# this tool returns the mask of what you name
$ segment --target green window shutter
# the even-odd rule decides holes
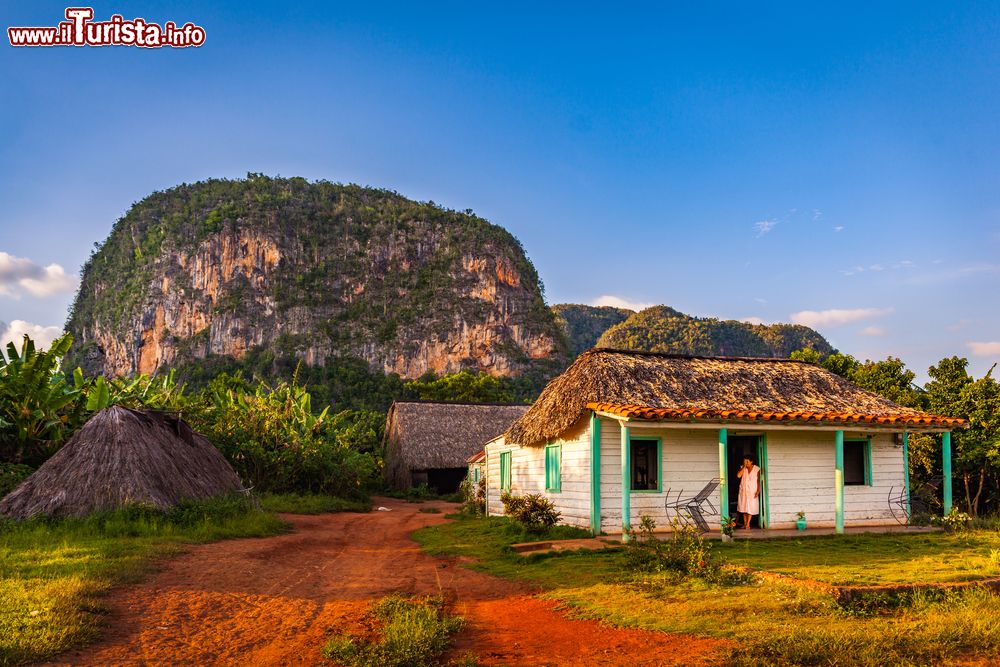
[[[500,488],[503,490],[509,490],[511,487],[511,454],[509,451],[500,453]]]
[[[551,492],[561,492],[561,445],[548,445],[545,449],[545,465],[546,479],[545,483],[546,491]]]

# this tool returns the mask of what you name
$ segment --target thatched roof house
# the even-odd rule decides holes
[[[397,401],[391,406],[387,418],[384,440],[386,479],[394,487],[402,490],[425,483],[443,493],[454,491],[467,473],[469,457],[481,450],[486,443],[501,434],[529,408],[525,405],[495,404],[478,404],[428,401]]]
[[[819,525],[895,523],[886,499],[893,495],[908,498],[907,434],[913,432],[941,433],[943,455],[950,466],[950,429],[964,427],[963,420],[928,414],[901,406],[861,388],[813,363],[783,359],[698,357],[597,348],[580,355],[568,370],[550,382],[536,402],[499,438],[486,446],[489,511],[500,512],[499,495],[506,490],[549,495],[567,521],[595,531],[627,527],[638,511],[652,515],[660,526],[670,524],[664,509],[668,492],[697,491],[719,478],[720,520],[731,515],[737,506],[739,465],[748,457],[762,470],[760,526],[793,526],[798,512],[804,511]],[[950,478],[946,474],[945,504],[950,506]]]
[[[97,413],[53,456],[0,502],[0,514],[14,519],[25,519],[38,515],[61,517],[79,516],[132,504],[145,504],[166,508],[188,499],[203,499],[243,489],[236,473],[218,450],[177,416],[165,412],[132,410],[113,405]]]

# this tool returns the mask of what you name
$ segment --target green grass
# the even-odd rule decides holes
[[[360,501],[319,494],[301,494],[289,493],[287,494],[261,494],[258,499],[263,509],[273,512],[300,514],[314,514],[338,512],[368,512],[371,508],[371,503],[367,501]]]
[[[251,508],[244,499],[237,497],[183,505],[166,514],[151,509],[138,507],[72,520],[35,520],[19,524],[7,523],[0,525],[0,666],[36,661],[97,638],[102,616],[102,596],[113,585],[139,580],[154,560],[179,553],[187,544],[239,537],[275,535],[287,526],[274,515]]]
[[[970,532],[893,535],[832,536],[784,540],[743,540],[720,546],[717,551],[732,563],[837,585],[869,585],[905,583],[951,583],[1000,576],[1000,558],[993,556],[994,551],[1000,551],[1000,531],[970,531]]]
[[[894,604],[840,606],[831,595],[800,586],[762,582],[739,586],[725,586],[669,574],[639,575],[625,571],[622,552],[579,552],[569,556],[523,557],[512,553],[509,544],[529,540],[520,528],[504,518],[476,519],[464,517],[452,523],[420,529],[414,536],[429,553],[477,559],[466,566],[498,576],[530,581],[547,589],[545,596],[562,604],[572,616],[596,619],[613,625],[719,638],[724,664],[737,666],[790,665],[912,665],[966,664],[969,657],[992,657],[1000,653],[1000,597],[979,589],[913,594]],[[958,534],[841,537],[742,542],[712,547],[730,562],[836,583],[946,582],[991,575],[1000,558],[993,553],[1000,535],[992,530]]]
[[[511,549],[510,544],[557,539],[575,539],[588,537],[589,533],[580,529],[564,526],[556,526],[542,533],[532,533],[506,517],[475,518],[467,514],[447,515],[455,521],[418,530],[412,536],[425,551],[434,555],[462,557],[476,559],[467,566],[502,578],[528,580],[545,589],[550,589],[565,585],[566,580],[584,583],[596,583],[607,580],[621,569],[621,551],[583,552],[568,552],[522,556]]]
[[[443,610],[443,601],[438,598],[415,599],[392,594],[375,603],[365,619],[376,638],[342,635],[331,638],[322,649],[323,656],[347,667],[430,667],[442,664],[439,660],[448,648],[450,637],[461,628],[463,622],[460,618],[448,616]]]

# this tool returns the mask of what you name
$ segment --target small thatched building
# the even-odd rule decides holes
[[[502,492],[545,494],[568,523],[599,532],[619,533],[645,514],[666,528],[673,515],[665,509],[666,502],[693,495],[717,478],[720,490],[712,495],[717,526],[735,514],[740,483],[735,474],[746,456],[760,467],[761,499],[757,523],[762,527],[795,527],[798,512],[804,512],[809,526],[882,525],[898,520],[888,499],[892,495],[908,498],[908,433],[917,432],[941,433],[945,472],[944,505],[950,509],[950,429],[964,426],[963,420],[931,415],[901,406],[864,390],[815,364],[783,359],[693,357],[596,348],[581,354],[566,372],[552,380],[526,414],[485,447],[488,512],[502,515]]]
[[[173,414],[155,411],[139,411],[113,406],[97,413],[53,456],[0,502],[0,514],[15,519],[25,519],[38,515],[62,517],[79,516],[132,504],[145,504],[166,508],[188,499],[203,499],[241,490],[242,485],[236,473],[222,455],[207,439],[193,431],[188,424]]]
[[[386,479],[394,488],[403,489],[425,484],[441,493],[449,493],[455,491],[468,472],[468,458],[482,449],[486,442],[500,435],[527,410],[528,406],[504,404],[478,404],[428,401],[395,401],[387,416],[384,441]]]

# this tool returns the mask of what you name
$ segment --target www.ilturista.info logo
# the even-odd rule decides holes
[[[205,43],[206,35],[205,29],[189,22],[179,27],[170,20],[162,26],[139,18],[128,20],[117,14],[111,16],[109,21],[93,22],[94,9],[87,7],[65,9],[66,21],[62,21],[55,27],[11,27],[7,29],[10,45],[18,47],[87,46],[134,46],[146,48],[172,47],[179,48],[200,46]]]

